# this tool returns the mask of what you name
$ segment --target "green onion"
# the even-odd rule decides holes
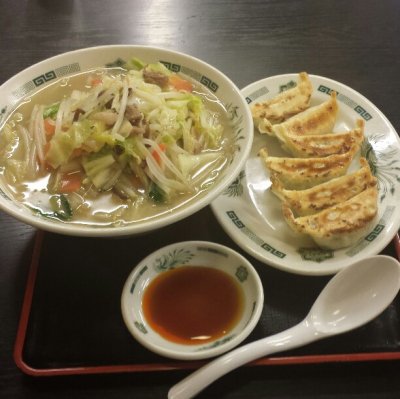
[[[55,216],[60,219],[63,220],[70,220],[72,217],[72,210],[68,201],[65,195],[61,194],[62,195],[54,195],[50,197],[50,204]]]
[[[156,184],[153,181],[150,186],[149,193],[149,198],[153,200],[156,203],[164,203],[166,199],[166,195],[164,191]]]
[[[49,117],[53,119],[55,119],[59,109],[59,103],[55,103],[44,109],[43,114],[43,118],[45,119]]]

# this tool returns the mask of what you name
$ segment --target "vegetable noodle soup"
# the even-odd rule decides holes
[[[190,78],[171,72],[161,63],[144,65],[140,60],[132,59],[128,68],[99,69],[78,74],[49,85],[21,103],[2,126],[0,134],[0,173],[13,197],[42,216],[70,223],[86,223],[102,225],[120,225],[158,216],[175,208],[183,206],[205,192],[219,177],[223,168],[232,160],[234,145],[226,110],[213,94]]]

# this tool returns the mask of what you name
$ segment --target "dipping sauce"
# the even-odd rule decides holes
[[[208,267],[198,266],[182,266],[161,274],[150,283],[143,295],[143,306],[144,316],[153,329],[166,339],[177,343],[194,345],[212,341],[227,334],[234,326],[243,314],[244,300],[242,289],[239,284],[233,277],[222,271]]]

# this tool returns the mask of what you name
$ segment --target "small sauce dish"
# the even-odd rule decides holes
[[[262,283],[255,269],[247,259],[230,248],[216,243],[200,241],[188,241],[173,244],[160,249],[149,255],[136,266],[129,276],[124,286],[121,299],[122,315],[127,328],[136,340],[149,350],[166,357],[183,360],[195,360],[213,357],[230,350],[243,341],[252,331],[258,322],[263,308],[264,296]]]

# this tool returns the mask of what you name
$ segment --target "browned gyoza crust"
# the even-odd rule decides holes
[[[313,88],[310,80],[306,72],[302,72],[299,74],[297,86],[285,91],[276,96],[272,99],[266,101],[255,103],[251,108],[252,114],[254,119],[255,125],[261,133],[265,133],[272,134],[272,125],[282,122],[294,115],[308,108],[309,106]]]
[[[368,163],[365,158],[360,158],[360,162],[361,168],[350,174],[339,177],[305,190],[289,190],[285,189],[277,177],[271,176],[272,185],[271,188],[272,192],[288,204],[293,211],[299,216],[311,215],[331,206],[344,202],[368,188],[377,185],[377,180],[372,174]]]
[[[289,152],[295,157],[300,157],[304,158],[313,157],[320,157],[348,152],[353,146],[360,146],[364,139],[364,121],[360,119],[356,121],[356,127],[352,130],[335,133],[308,135],[287,134],[277,135],[277,137],[282,144],[283,149]]]
[[[376,185],[368,188],[359,194],[346,201],[326,209],[313,215],[299,217],[295,218],[292,211],[286,202],[282,202],[282,209],[284,217],[293,230],[310,235],[318,245],[325,248],[336,249],[350,245],[363,236],[369,229],[377,214],[377,197],[378,191]]]
[[[333,129],[336,119],[338,110],[338,106],[336,98],[336,92],[332,92],[330,98],[326,101],[297,114],[281,124],[277,124],[273,126],[273,132],[275,136],[290,135],[313,135],[331,133]]]
[[[294,231],[308,235],[321,247],[335,249],[352,245],[368,231],[377,214],[378,205],[377,200],[377,180],[372,174],[366,159],[360,157],[360,169],[347,175],[349,167],[364,141],[364,130],[365,124],[362,119],[357,120],[355,128],[347,131],[333,132],[339,108],[336,92],[332,91],[329,99],[318,105],[311,107],[304,105],[310,100],[301,89],[300,85],[306,86],[306,76],[300,73],[298,87],[266,102],[255,104],[252,109],[255,125],[261,133],[266,133],[277,138],[285,151],[293,156],[284,157],[270,156],[266,147],[258,152],[270,174],[271,190],[282,202],[282,209],[285,220]],[[288,106],[285,101],[292,104],[301,104],[301,110],[292,114],[282,112]],[[279,115],[272,112],[277,109],[282,113]]]
[[[343,154],[336,154],[325,157],[311,158],[270,157],[266,148],[261,149],[259,154],[263,159],[266,166],[270,171],[271,175],[279,179],[284,187],[288,189],[305,189],[343,175],[347,172],[349,166],[352,161],[355,154],[358,150],[359,146],[355,146],[347,152]]]

